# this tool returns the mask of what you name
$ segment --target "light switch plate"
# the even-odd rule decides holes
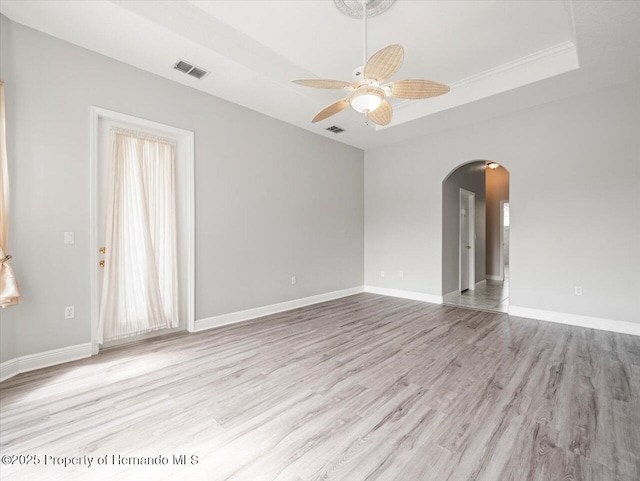
[[[69,245],[75,244],[74,243],[75,241],[75,237],[74,232],[64,232],[64,244]]]

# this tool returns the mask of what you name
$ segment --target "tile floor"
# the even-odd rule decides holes
[[[487,280],[476,286],[475,290],[468,290],[461,294],[446,300],[444,304],[464,307],[468,307],[492,311],[507,313],[509,304],[509,283],[508,270],[505,269],[505,281],[497,281]]]

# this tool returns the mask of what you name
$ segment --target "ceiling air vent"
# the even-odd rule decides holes
[[[202,69],[195,67],[188,73],[188,74],[198,79],[201,79],[208,74],[208,72]]]
[[[210,73],[205,70],[195,66],[183,60],[179,60],[174,64],[173,68],[182,72],[198,79],[201,79]]]
[[[325,129],[336,134],[338,134],[344,132],[344,129],[341,128],[337,126],[334,125]]]

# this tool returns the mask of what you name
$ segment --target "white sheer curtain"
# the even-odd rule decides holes
[[[8,235],[9,221],[8,217],[9,209],[9,190],[8,163],[6,145],[5,110],[4,83],[0,80],[0,307],[4,308],[17,304],[20,297],[20,290],[13,270],[9,263],[11,256],[7,253],[8,247]]]
[[[111,133],[112,158],[107,195],[106,250],[98,336],[99,343],[164,328],[177,327],[179,323],[178,310],[175,173],[175,144],[170,140],[115,128]]]

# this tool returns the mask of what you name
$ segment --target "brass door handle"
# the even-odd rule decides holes
[[[106,253],[106,247],[104,246],[102,247],[100,247],[99,252],[99,253],[104,254]]]
[[[104,260],[100,260],[99,262],[99,266],[100,268],[104,268],[105,264],[105,261]]]

